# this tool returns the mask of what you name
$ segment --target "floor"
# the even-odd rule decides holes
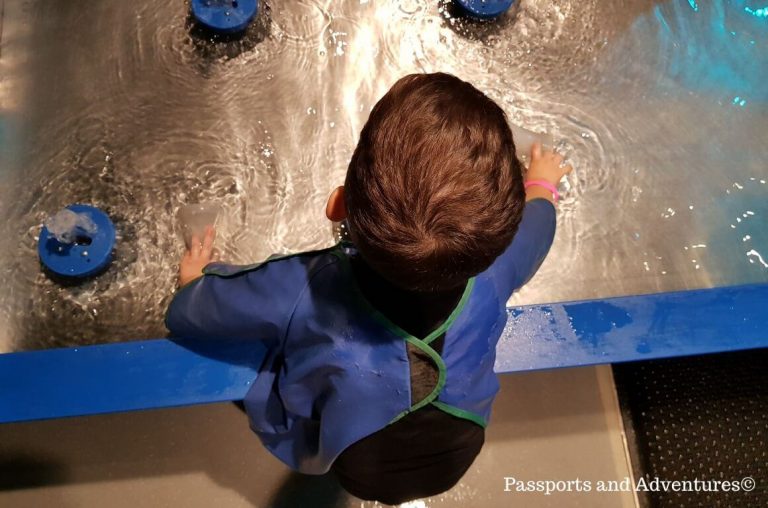
[[[250,432],[242,414],[231,403],[0,426],[0,507],[92,507],[108,505],[114,508],[142,506],[151,507],[349,507],[371,508],[380,504],[358,500],[344,493],[331,477],[311,477],[294,474],[264,450]],[[486,446],[468,473],[454,489],[438,497],[407,503],[402,507],[493,507],[510,506],[543,507],[633,507],[636,503],[632,492],[556,492],[546,496],[543,492],[516,492],[513,480],[577,480],[621,480],[631,474],[626,459],[621,422],[610,369],[604,366],[507,375],[501,377],[502,387],[488,431]]]
[[[638,495],[641,507],[666,508],[693,506],[748,508],[764,508],[768,506],[768,369],[768,348],[616,364],[613,369],[615,383],[619,397],[634,476],[651,482],[655,477],[669,482],[698,480],[708,486],[681,492],[674,489],[639,489]],[[716,481],[726,482],[738,488],[717,487]]]

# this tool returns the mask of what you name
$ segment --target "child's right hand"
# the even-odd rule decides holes
[[[526,177],[526,181],[539,180],[545,180],[556,186],[564,176],[572,171],[572,165],[562,165],[564,160],[563,156],[552,151],[543,149],[541,144],[537,142],[533,144],[531,151],[531,162]]]
[[[563,165],[564,158],[561,155],[549,150],[544,150],[539,142],[533,144],[531,151],[531,162],[525,178],[526,181],[543,180],[548,182],[556,187],[564,176],[573,170],[572,165]],[[542,186],[535,185],[526,188],[526,200],[538,198],[543,198],[555,203],[551,192]]]

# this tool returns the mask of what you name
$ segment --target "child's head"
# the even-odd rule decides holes
[[[399,80],[375,106],[363,130],[349,166],[344,188],[337,189],[329,202],[327,214],[335,221],[347,216],[351,236],[364,260],[381,275],[399,287],[420,291],[444,290],[463,285],[467,279],[485,270],[508,246],[521,220],[525,198],[521,165],[516,156],[511,132],[501,108],[473,86],[451,75],[437,73],[406,76]]]

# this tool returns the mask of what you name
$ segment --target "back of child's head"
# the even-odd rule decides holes
[[[363,130],[349,166],[345,184],[346,205],[351,236],[362,258],[382,276],[401,288],[418,291],[441,291],[461,286],[471,277],[487,269],[509,244],[521,221],[525,198],[521,163],[516,158],[512,135],[503,110],[475,87],[448,73],[409,75],[399,80],[375,106]]]

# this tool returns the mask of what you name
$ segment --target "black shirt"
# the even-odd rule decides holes
[[[413,499],[442,493],[457,483],[473,462],[484,442],[484,429],[476,423],[456,417],[428,404],[346,448],[336,460],[332,467],[343,487],[352,494],[363,499],[376,500],[389,504],[396,504]],[[356,281],[366,299],[391,321],[413,336],[424,338],[436,329],[446,320],[461,299],[465,287],[437,293],[420,293],[399,289],[380,276],[359,257],[352,257],[351,262]],[[411,398],[414,405],[432,392],[438,382],[438,369],[431,359],[418,348],[408,344],[411,384]],[[429,344],[442,355],[444,334]]]

